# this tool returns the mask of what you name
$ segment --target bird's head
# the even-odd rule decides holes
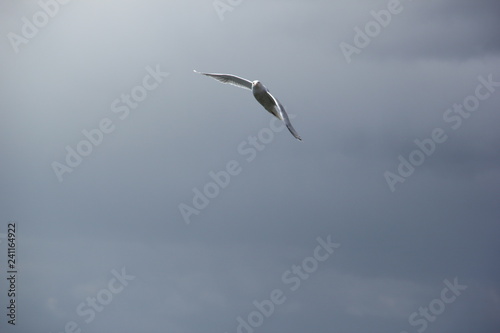
[[[262,83],[260,81],[256,80],[252,82],[252,89],[262,90],[264,87]]]

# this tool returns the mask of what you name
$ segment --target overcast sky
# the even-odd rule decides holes
[[[0,332],[142,332],[201,333],[408,332],[497,333],[500,326],[500,268],[498,264],[500,221],[500,3],[496,0],[400,0],[276,0],[68,1],[2,1],[0,5],[0,189]],[[250,92],[193,73],[193,69],[208,72],[228,73],[263,82],[284,105],[303,141],[298,141],[258,104]],[[16,222],[16,297],[9,297],[7,228]],[[8,323],[11,299],[17,304],[15,326]]]

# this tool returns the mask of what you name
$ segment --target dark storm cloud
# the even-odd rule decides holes
[[[448,109],[474,95],[480,76],[499,81],[498,4],[494,1],[402,1],[404,10],[347,64],[338,44],[353,41],[355,26],[362,27],[373,18],[369,11],[387,8],[389,1],[221,1],[229,7],[222,22],[211,1],[151,2],[69,2],[16,54],[5,37],[2,46],[0,148],[2,156],[0,234],[12,218],[19,222],[19,332],[62,332],[72,320],[84,332],[120,331],[237,332],[239,323],[259,319],[257,303],[268,305],[273,290],[282,290],[286,300],[274,305],[272,313],[253,329],[254,333],[283,331],[360,332],[415,332],[425,326],[424,332],[496,332],[500,319],[498,252],[498,194],[500,175],[497,150],[499,90],[493,92],[455,129],[443,118]],[[270,116],[246,91],[195,75],[192,71],[225,72],[262,81],[284,104],[304,142],[297,142],[284,130],[256,148],[249,143],[269,126]],[[75,147],[106,117],[116,126],[61,183],[50,166],[53,161],[65,162],[66,146]],[[397,173],[400,155],[407,159],[418,147],[414,141],[429,139],[434,128],[442,128],[448,136],[392,193],[383,172]],[[187,226],[178,208],[181,203],[193,205],[193,198],[231,161],[237,161],[242,170],[205,203]],[[111,103],[139,89],[150,65],[170,74],[121,120]],[[31,19],[39,5],[1,4],[10,17],[0,25],[2,35],[21,31],[23,15]],[[314,258],[319,236],[341,244],[324,262]],[[119,294],[112,280],[122,268],[133,278]],[[442,290],[455,279],[468,287],[449,304],[451,294]],[[434,321],[423,321],[418,308],[430,308],[439,313]],[[5,246],[0,242],[0,268],[5,266]],[[88,322],[93,297],[97,302],[94,319]],[[15,332],[2,318],[0,331]],[[7,298],[1,293],[0,306],[5,309]],[[254,153],[241,153],[241,144]]]
[[[500,29],[500,5],[494,1],[485,0],[476,2],[458,1],[449,1],[437,2],[429,7],[422,3],[416,8],[419,13],[414,20],[407,21],[408,26],[400,30],[409,32],[403,47],[408,49],[408,53],[432,58],[437,57],[443,57],[451,59],[466,60],[479,57],[497,56],[500,51],[500,38],[496,32]]]
[[[367,38],[369,44],[360,57],[370,57],[375,55],[385,58],[396,58],[408,60],[421,59],[447,59],[460,61],[495,56],[500,52],[500,38],[496,32],[500,29],[500,7],[498,2],[485,0],[476,2],[464,1],[435,1],[431,2],[407,1],[398,1],[397,10],[387,18],[383,12],[387,12],[389,1],[372,3],[367,7],[366,14],[372,11],[378,14],[385,23],[377,29],[369,25],[371,21],[376,22],[375,15],[364,15],[356,25],[366,34],[367,28],[372,30],[375,35]],[[344,40],[355,46],[353,33],[351,39]],[[365,42],[361,39],[360,46]]]

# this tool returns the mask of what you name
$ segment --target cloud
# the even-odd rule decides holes
[[[71,2],[16,55],[5,37],[2,58],[0,143],[1,165],[0,236],[8,221],[15,219],[19,224],[20,297],[19,331],[63,331],[66,323],[73,320],[86,332],[118,331],[233,332],[238,318],[255,311],[254,301],[269,299],[271,290],[284,287],[281,274],[311,255],[317,237],[329,235],[343,246],[277,308],[255,332],[302,332],[312,330],[348,332],[410,330],[407,317],[439,296],[444,279],[456,277],[470,287],[426,331],[494,332],[498,324],[498,210],[498,94],[491,95],[457,130],[448,130],[448,139],[392,194],[382,174],[397,167],[398,155],[407,156],[416,148],[414,139],[425,140],[434,128],[448,126],[442,114],[475,92],[479,75],[500,79],[497,1],[403,1],[404,8],[348,65],[338,44],[353,41],[355,26],[362,27],[373,18],[369,11],[387,8],[388,1],[243,1],[221,22],[212,2],[110,1]],[[158,65],[170,75],[124,121],[60,184],[50,164],[65,157],[65,145],[76,146],[83,137],[81,130],[94,128],[102,118],[116,116],[110,108],[114,100],[142,82],[146,67]],[[237,150],[239,144],[269,125],[270,117],[245,91],[211,82],[192,73],[192,69],[229,73],[263,81],[286,107],[304,141],[299,143],[282,130],[249,164]],[[210,172],[224,169],[230,160],[240,160],[243,171],[187,226],[179,213],[178,203],[191,201],[194,189],[211,181]],[[136,278],[87,325],[75,310],[88,297],[106,297],[112,270],[124,268]],[[21,29],[21,16],[31,16],[38,5],[0,4],[10,17],[0,24],[2,35]],[[0,243],[0,267],[5,267],[5,240]],[[1,319],[0,331],[12,331]],[[0,306],[5,306],[6,298],[0,295]]]

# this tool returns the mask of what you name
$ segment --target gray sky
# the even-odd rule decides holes
[[[242,0],[118,1],[21,2],[8,0],[0,3],[0,111],[1,196],[0,205],[0,332],[172,332],[177,333],[358,332],[497,332],[500,325],[499,243],[500,135],[500,5],[497,0],[375,1]],[[194,74],[192,70],[237,74],[250,80],[260,79],[285,106],[304,142],[293,139],[246,91]],[[6,228],[16,221],[16,298],[8,297]],[[16,301],[16,326],[9,325],[6,308],[12,298]]]

